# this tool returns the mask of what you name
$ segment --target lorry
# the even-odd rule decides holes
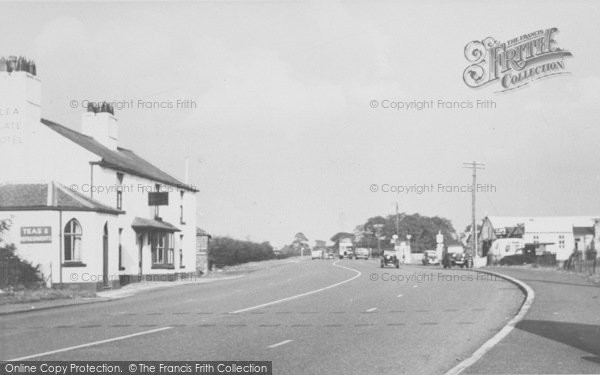
[[[354,247],[352,241],[349,239],[344,239],[340,241],[339,246],[339,259],[347,258],[349,259],[353,259],[354,255]]]

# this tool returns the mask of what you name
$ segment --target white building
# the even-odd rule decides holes
[[[5,239],[16,244],[19,254],[40,267],[49,284],[85,284],[112,287],[150,275],[172,278],[196,272],[196,189],[171,176],[129,150],[118,146],[118,123],[110,106],[91,106],[82,116],[81,133],[41,117],[41,83],[34,70],[21,71],[0,62],[0,156],[4,162],[0,183],[0,219],[11,219],[12,227]]]
[[[598,241],[598,226],[596,222],[599,216],[566,216],[544,217],[511,217],[489,216],[483,219],[482,226],[479,237],[484,254],[494,240],[498,238],[522,238],[525,243],[548,243],[545,250],[555,254],[558,261],[564,261],[571,255],[574,250],[583,251],[590,249],[594,241]]]

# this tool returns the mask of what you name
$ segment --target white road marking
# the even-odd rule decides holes
[[[404,295],[400,294],[397,296],[399,298],[403,296]]]
[[[321,288],[307,292],[285,298],[254,306],[230,312],[231,314],[235,314],[257,309],[288,301],[320,292],[342,285],[356,279],[362,275],[362,273],[355,269],[339,265],[338,266],[336,260],[332,265],[339,268],[342,268],[353,271],[358,273],[356,275],[346,280]]]
[[[284,340],[284,341],[268,346],[268,348],[273,348],[278,347],[284,345],[293,341],[294,340]]]
[[[418,286],[417,285],[413,285],[413,288],[417,288]]]
[[[136,333],[117,337],[74,346],[64,348],[46,352],[31,355],[12,359],[6,361],[20,361],[28,359],[46,356],[57,353],[59,353],[73,350],[102,344],[117,341],[139,336],[158,332],[168,330],[174,327],[164,327],[160,328]]]
[[[507,280],[519,286],[520,289],[526,293],[526,299],[517,315],[515,316],[498,332],[469,357],[461,362],[453,368],[444,374],[446,375],[456,375],[461,373],[476,362],[512,331],[516,324],[523,319],[532,305],[536,294],[530,286],[519,280],[502,274],[488,271],[474,271],[493,275]]]
[[[368,312],[372,312],[378,309],[376,308],[378,307],[375,307],[371,308],[365,311]]]

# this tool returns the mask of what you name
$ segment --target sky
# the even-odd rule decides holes
[[[600,3],[592,1],[439,1],[191,2],[0,2],[0,43],[2,55],[23,55],[35,60],[42,85],[42,117],[80,131],[81,103],[86,100],[134,103],[116,112],[119,123],[119,146],[131,149],[179,179],[185,178],[185,158],[189,159],[190,183],[198,188],[198,225],[213,234],[280,244],[290,243],[299,230],[311,240],[328,239],[338,231],[349,231],[373,216],[394,213],[396,202],[402,212],[450,218],[459,232],[471,221],[471,194],[467,192],[439,192],[437,186],[464,186],[471,183],[471,171],[462,167],[464,162],[477,161],[486,164],[478,173],[478,182],[494,187],[477,195],[477,216],[600,215],[600,74],[598,70],[600,59]],[[565,60],[567,74],[533,82],[521,89],[500,93],[498,83],[474,90],[463,83],[463,72],[469,64],[463,53],[468,42],[492,36],[502,42],[540,29],[559,28],[555,38],[558,46],[574,54]],[[383,108],[384,103],[422,101],[447,102],[493,101],[496,108],[434,108],[419,110]],[[388,186],[432,186],[434,191],[393,193]],[[196,104],[191,108],[177,108],[177,101]],[[174,108],[156,108],[157,103],[170,103]]]

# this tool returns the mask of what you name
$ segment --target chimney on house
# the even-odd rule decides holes
[[[19,130],[30,131],[34,131],[35,127],[32,123],[39,123],[41,119],[41,82],[36,76],[36,66],[34,62],[23,57],[10,56],[9,58],[0,57],[0,115],[3,122],[14,124]]]
[[[118,135],[117,120],[114,114],[114,109],[112,105],[106,102],[100,103],[94,103],[90,102],[85,113],[82,114],[82,133],[91,137],[109,149],[116,151],[118,143]]]

